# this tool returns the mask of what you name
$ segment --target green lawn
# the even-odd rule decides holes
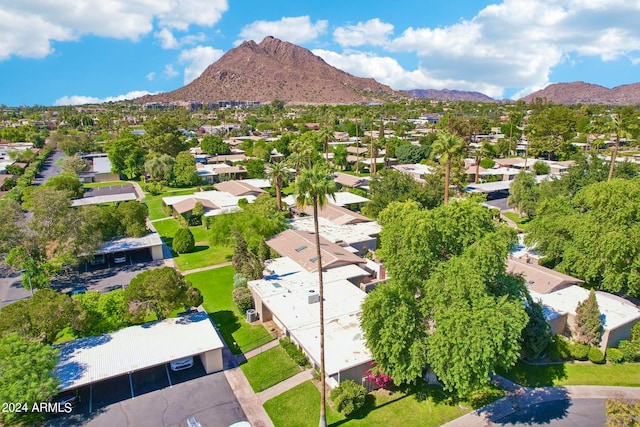
[[[230,247],[203,245],[197,245],[193,252],[184,254],[177,254],[173,251],[174,260],[177,266],[181,271],[185,271],[223,263],[230,261],[234,250]]]
[[[178,220],[172,218],[159,221],[155,221],[153,224],[154,227],[163,238],[168,239],[172,239],[176,232],[181,226]],[[208,242],[209,238],[208,235],[208,231],[202,226],[191,226],[189,228],[194,236],[195,242]]]
[[[210,315],[213,322],[218,328],[230,349],[235,354],[248,351],[274,339],[262,325],[250,325],[245,320],[245,313],[240,313],[232,298],[233,281],[234,269],[229,266],[186,275],[186,279],[201,291],[204,299],[203,306]]]
[[[300,372],[301,368],[292,360],[281,346],[277,346],[249,359],[241,367],[242,370],[254,391],[259,392],[264,390]]]
[[[414,390],[408,393],[398,392],[391,393],[385,390],[378,390],[369,394],[364,408],[348,419],[333,409],[327,401],[327,421],[328,425],[367,426],[387,425],[410,426],[439,426],[470,411],[453,404],[448,404],[443,401],[444,396],[438,387],[421,387],[420,400]],[[317,426],[319,417],[319,410],[320,392],[310,380],[266,402],[263,406],[276,427],[292,427]]]
[[[182,195],[190,195],[197,191],[197,187],[191,187],[189,188],[182,188],[178,189],[170,188],[166,188],[160,195],[153,195],[147,194],[143,202],[147,205],[149,212],[149,219],[152,220],[168,217],[163,208],[162,201],[162,197]]]
[[[640,363],[631,363],[617,364],[609,363],[601,365],[589,363],[569,363],[535,366],[521,362],[509,371],[500,374],[519,384],[530,387],[575,385],[631,386],[636,387],[640,386]]]
[[[503,212],[503,215],[511,220],[516,223],[517,226],[523,230],[527,231],[526,230],[530,221],[530,218],[526,217],[527,216],[521,218],[518,213],[514,212]]]
[[[123,181],[119,180],[121,181],[100,182],[91,183],[87,183],[83,184],[84,189],[85,188],[96,188],[112,186],[116,186],[125,184],[129,183],[127,181]]]

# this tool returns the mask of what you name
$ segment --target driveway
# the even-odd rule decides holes
[[[176,426],[186,427],[188,418],[195,416],[202,426],[213,427],[226,427],[236,422],[242,421],[247,419],[222,371],[185,382],[106,406],[88,415],[76,415],[57,418],[48,422],[47,426],[76,425],[82,425],[96,427],[129,426],[141,427]]]
[[[51,154],[47,159],[44,164],[41,170],[36,177],[32,185],[41,185],[45,183],[48,179],[61,173],[61,169],[56,163],[65,156],[63,152],[55,150]]]

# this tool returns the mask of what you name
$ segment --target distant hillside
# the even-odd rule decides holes
[[[477,92],[462,91],[445,89],[441,90],[429,89],[414,89],[403,92],[410,97],[425,99],[433,99],[447,101],[465,101],[488,102],[495,102],[494,99],[484,94]]]
[[[217,61],[209,66],[197,79],[185,86],[172,92],[138,98],[135,102],[163,102],[192,101],[213,102],[227,100],[248,100],[266,103],[277,99],[294,104],[346,104],[368,102],[380,102],[400,95],[389,87],[381,84],[373,79],[356,77],[329,65],[325,61],[308,50],[299,46],[267,36],[260,44],[250,41],[245,41],[239,46],[230,50]]]
[[[634,105],[640,103],[640,83],[628,84],[615,87],[611,89],[598,85],[581,82],[574,82],[570,83],[563,83],[551,84],[544,89],[533,93],[523,98],[525,102],[529,103],[538,98],[546,98],[547,101],[557,104],[591,104],[614,105]]]

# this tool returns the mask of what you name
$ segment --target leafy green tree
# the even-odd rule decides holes
[[[431,146],[419,146],[408,144],[406,145],[401,145],[395,149],[395,154],[399,164],[414,164],[419,163],[423,160],[428,159],[431,153]]]
[[[617,399],[608,399],[606,403],[607,427],[638,427],[638,419],[640,419],[640,400],[632,401]]]
[[[197,184],[198,180],[195,158],[187,151],[183,151],[178,154],[173,168],[174,184],[179,187],[191,186]]]
[[[57,362],[58,350],[50,346],[34,341],[14,333],[0,338],[0,401],[8,403],[22,402],[28,410],[26,412],[18,411],[1,411],[0,416],[0,422],[4,425],[23,425],[40,424],[44,418],[44,413],[31,410],[34,405],[49,401],[56,395],[59,384],[59,380],[53,374]]]
[[[148,210],[147,206],[137,201],[127,201],[119,204],[116,209],[116,213],[119,218],[124,230],[125,235],[129,237],[141,237],[147,234],[148,230],[146,224],[146,219],[148,214]]]
[[[603,326],[600,318],[601,314],[597,303],[595,291],[591,289],[588,297],[585,301],[579,302],[576,311],[575,321],[576,337],[577,341],[590,346],[595,346],[599,344],[603,333]]]
[[[550,166],[546,163],[540,161],[536,161],[533,166],[533,171],[534,171],[536,175],[544,175],[549,174],[550,170]]]
[[[449,199],[449,191],[452,162],[460,157],[462,153],[463,140],[454,134],[446,131],[439,131],[438,137],[434,142],[432,146],[432,156],[436,157],[441,165],[444,164],[445,171],[444,186],[444,204],[447,204]]]
[[[156,118],[150,119],[144,122],[145,133],[141,138],[141,143],[148,151],[157,153],[166,154],[175,157],[181,152],[188,148],[185,143],[185,139],[182,133],[179,129],[179,124],[177,119],[167,114],[163,114]]]
[[[509,207],[515,208],[519,211],[520,217],[524,214],[530,217],[534,216],[537,204],[538,194],[536,183],[535,175],[529,172],[523,170],[515,176],[510,187],[507,203]]]
[[[190,225],[196,226],[201,225],[203,224],[203,220],[205,211],[204,212],[204,207],[201,202],[196,202],[193,209],[192,208],[191,214],[189,220]]]
[[[145,170],[149,175],[150,179],[154,181],[159,181],[167,183],[172,181],[173,177],[173,170],[175,162],[174,158],[167,154],[160,154],[148,158],[145,162],[144,166]]]
[[[225,155],[231,153],[229,145],[219,136],[207,135],[202,138],[201,144],[201,148],[204,153],[215,155]]]
[[[173,237],[172,246],[175,251],[180,254],[188,253],[193,251],[195,247],[195,241],[192,231],[187,227],[183,227],[178,229]]]
[[[262,262],[255,252],[254,252],[249,248],[245,239],[241,233],[236,229],[232,227],[231,229],[231,233],[234,239],[232,243],[233,250],[232,263],[234,270],[241,273],[245,277],[250,280],[261,278],[264,267]]]
[[[79,175],[84,172],[88,171],[88,166],[84,159],[77,156],[74,155],[67,157],[62,161],[61,166],[62,172],[70,174]]]
[[[631,295],[640,296],[640,223],[640,181],[615,179],[608,182],[599,182],[582,188],[571,200],[561,199],[547,199],[539,206],[536,217],[529,225],[530,232],[526,240],[530,244],[535,244],[544,256],[541,262],[567,274],[583,279],[590,287],[615,292],[624,291]]]
[[[0,201],[0,259],[5,255],[23,239],[25,218],[19,203],[16,200],[5,199]]]
[[[162,267],[157,269],[147,270],[134,277],[125,291],[125,299],[131,319],[136,322],[142,321],[152,313],[160,320],[165,319],[172,311],[185,306],[193,307],[202,304],[203,299],[199,290],[191,285],[181,274],[171,267]]]
[[[59,175],[54,176],[47,180],[47,182],[43,185],[52,187],[58,190],[65,190],[70,193],[72,198],[80,198],[84,193],[83,186],[79,179],[76,175],[63,173]]]
[[[84,336],[93,336],[116,331],[131,325],[126,321],[127,307],[125,303],[124,292],[121,288],[105,293],[101,293],[93,291],[78,295],[74,297],[74,301],[77,305],[79,313],[77,318],[72,326]]]
[[[259,159],[251,159],[246,163],[247,177],[250,178],[265,178],[265,169],[264,162]]]
[[[112,166],[112,172],[121,173],[128,179],[135,179],[143,174],[145,161],[146,150],[142,148],[133,135],[129,134],[124,134],[119,138],[108,143],[105,147]]]
[[[541,304],[529,300],[525,308],[527,314],[529,318],[528,322],[522,333],[522,350],[526,358],[530,360],[535,360],[540,358],[546,351],[551,341],[552,336],[550,326],[544,316]]]
[[[525,131],[529,136],[529,152],[536,156],[542,154],[546,153],[549,160],[553,159],[554,155],[560,155],[567,159],[576,149],[571,145],[572,139],[576,133],[577,120],[576,113],[565,105],[546,105],[539,111],[535,111],[528,119]]]
[[[313,212],[316,252],[319,289],[320,356],[321,394],[320,421],[320,426],[326,426],[326,381],[324,343],[324,292],[321,254],[318,219],[318,209],[325,205],[328,201],[327,197],[334,197],[336,189],[332,174],[326,163],[316,163],[309,169],[303,169],[296,178],[295,185],[295,199],[298,206],[303,209],[310,204],[313,208]]]

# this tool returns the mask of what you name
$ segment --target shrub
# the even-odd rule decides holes
[[[310,365],[308,360],[306,356],[303,351],[299,349],[296,345],[292,343],[289,337],[285,337],[279,340],[279,344],[291,358],[295,363],[302,367],[306,367]]]
[[[174,250],[180,254],[192,252],[195,247],[195,240],[190,228],[184,227],[177,230],[174,236],[172,245]]]
[[[634,362],[639,359],[640,343],[625,340],[621,340],[618,346],[619,350],[622,352],[624,361],[627,362]]]
[[[630,340],[634,342],[640,341],[640,322],[637,322],[632,328],[631,332],[631,336]]]
[[[551,340],[550,344],[547,350],[548,355],[550,359],[555,360],[561,360],[568,359],[571,355],[570,346],[568,340],[564,337],[560,335],[554,335]]]
[[[472,408],[479,408],[483,406],[487,405],[505,396],[505,392],[499,388],[487,386],[482,388],[471,393],[468,398],[468,401]]]
[[[364,372],[368,380],[375,383],[377,387],[385,389],[389,389],[393,387],[394,383],[392,378],[384,373],[380,367],[372,362],[370,365],[372,367],[368,370]]]
[[[605,357],[598,347],[591,347],[588,353],[588,357],[591,362],[595,364],[600,364],[604,363],[605,359]]]
[[[234,302],[242,313],[244,313],[248,310],[254,307],[253,299],[251,293],[249,289],[245,287],[240,287],[242,288],[237,288],[232,291],[232,297]]]
[[[587,360],[587,359],[589,355],[589,351],[590,347],[588,345],[581,343],[577,342],[570,345],[570,349],[571,355],[574,359],[581,360]]]
[[[487,158],[483,158],[480,162],[480,167],[481,167],[485,169],[490,169],[494,167],[495,166],[495,162],[493,159]]]
[[[145,187],[145,190],[150,193],[150,194],[155,196],[161,194],[163,187],[162,183],[158,182],[150,182],[152,183],[148,183]]]
[[[536,175],[544,175],[549,174],[550,170],[550,166],[546,163],[545,162],[537,161],[533,166],[533,171],[534,171]]]
[[[364,406],[367,392],[365,388],[351,380],[345,380],[337,387],[332,390],[330,394],[330,397],[334,404],[337,410],[347,416],[351,414]]]
[[[247,287],[247,280],[246,278],[243,274],[239,273],[235,273],[233,277],[233,283],[234,289],[237,288]]]
[[[608,348],[606,351],[606,356],[607,360],[613,363],[623,363],[624,361],[624,354],[617,348]]]

